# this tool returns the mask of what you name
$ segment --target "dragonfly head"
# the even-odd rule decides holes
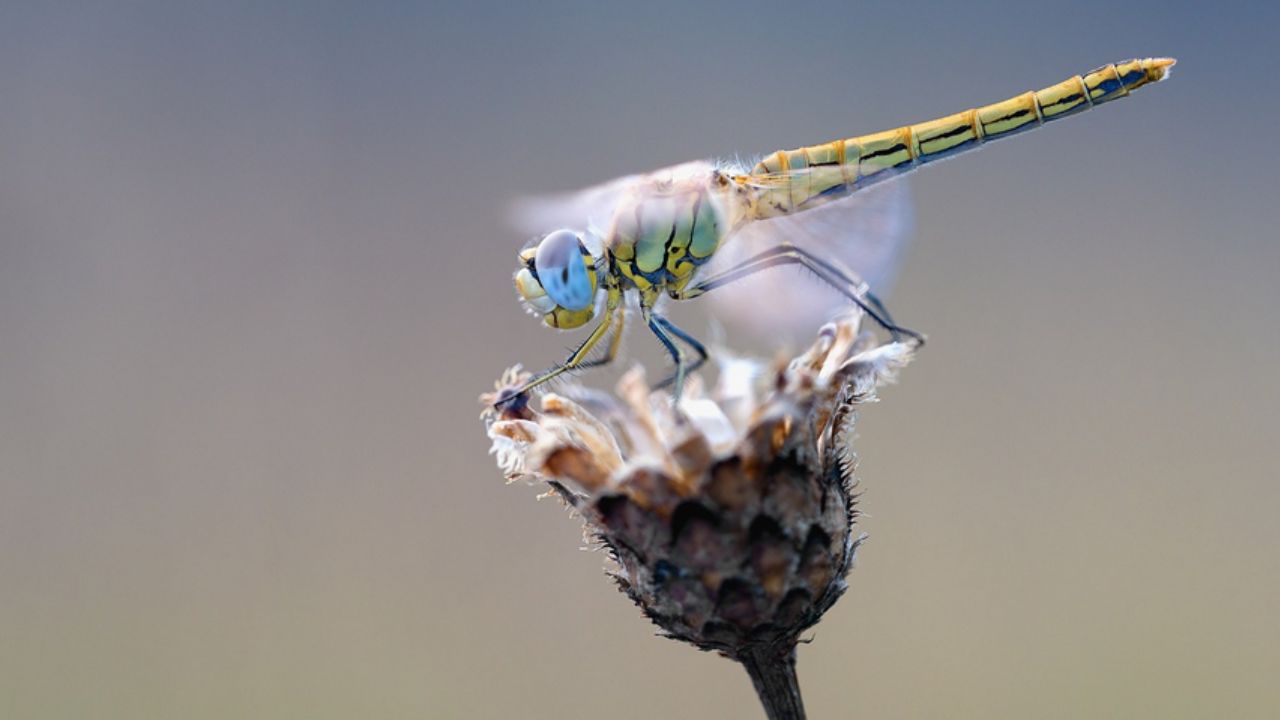
[[[517,291],[525,305],[530,311],[541,316],[546,324],[552,327],[569,329],[581,326],[590,321],[596,313],[595,299],[598,287],[597,260],[579,233],[563,229],[552,232],[520,252],[520,266],[514,277]]]

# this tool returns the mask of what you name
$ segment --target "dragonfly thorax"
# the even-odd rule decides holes
[[[640,188],[616,208],[605,242],[612,255],[613,266],[624,284],[635,286],[643,296],[653,296],[664,291],[669,293],[683,289],[714,254],[733,225],[731,195],[727,183],[718,182],[724,175],[703,173],[694,177],[671,180],[660,177]]]

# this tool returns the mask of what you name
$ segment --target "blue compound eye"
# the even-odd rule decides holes
[[[577,235],[570,230],[558,230],[546,236],[537,247],[534,262],[538,280],[549,297],[560,306],[569,310],[583,310],[592,304],[595,292],[594,281],[588,269],[587,260],[582,253],[582,246]]]

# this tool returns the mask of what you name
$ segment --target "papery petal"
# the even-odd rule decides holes
[[[680,408],[687,418],[699,431],[716,454],[723,455],[731,451],[739,436],[740,432],[719,405],[710,399],[697,399],[691,400],[686,398],[681,401]]]
[[[865,351],[854,356],[843,364],[840,371],[854,384],[854,396],[860,400],[873,399],[877,387],[895,382],[898,371],[907,365],[914,356],[916,344],[901,342],[894,342]]]
[[[567,423],[566,427],[571,427],[584,447],[596,456],[597,461],[610,473],[616,471],[623,463],[621,451],[617,442],[609,428],[580,406],[572,401],[559,395],[549,394],[543,398],[542,408],[545,415],[560,418]]]

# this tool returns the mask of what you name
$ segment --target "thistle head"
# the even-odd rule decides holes
[[[914,347],[904,342],[875,346],[872,334],[859,332],[859,315],[823,327],[810,349],[787,362],[770,365],[742,359],[722,360],[718,383],[710,389],[692,381],[678,407],[664,393],[650,391],[639,368],[623,377],[614,395],[579,388],[542,396],[540,409],[510,397],[526,378],[513,368],[483,400],[491,408],[500,397],[507,400],[483,415],[499,466],[508,478],[544,484],[584,517],[588,533],[610,554],[617,584],[666,635],[740,659],[764,649],[791,650],[801,632],[815,624],[846,588],[846,576],[862,537],[855,534],[853,428],[857,406],[875,399],[875,391],[911,359]]]

